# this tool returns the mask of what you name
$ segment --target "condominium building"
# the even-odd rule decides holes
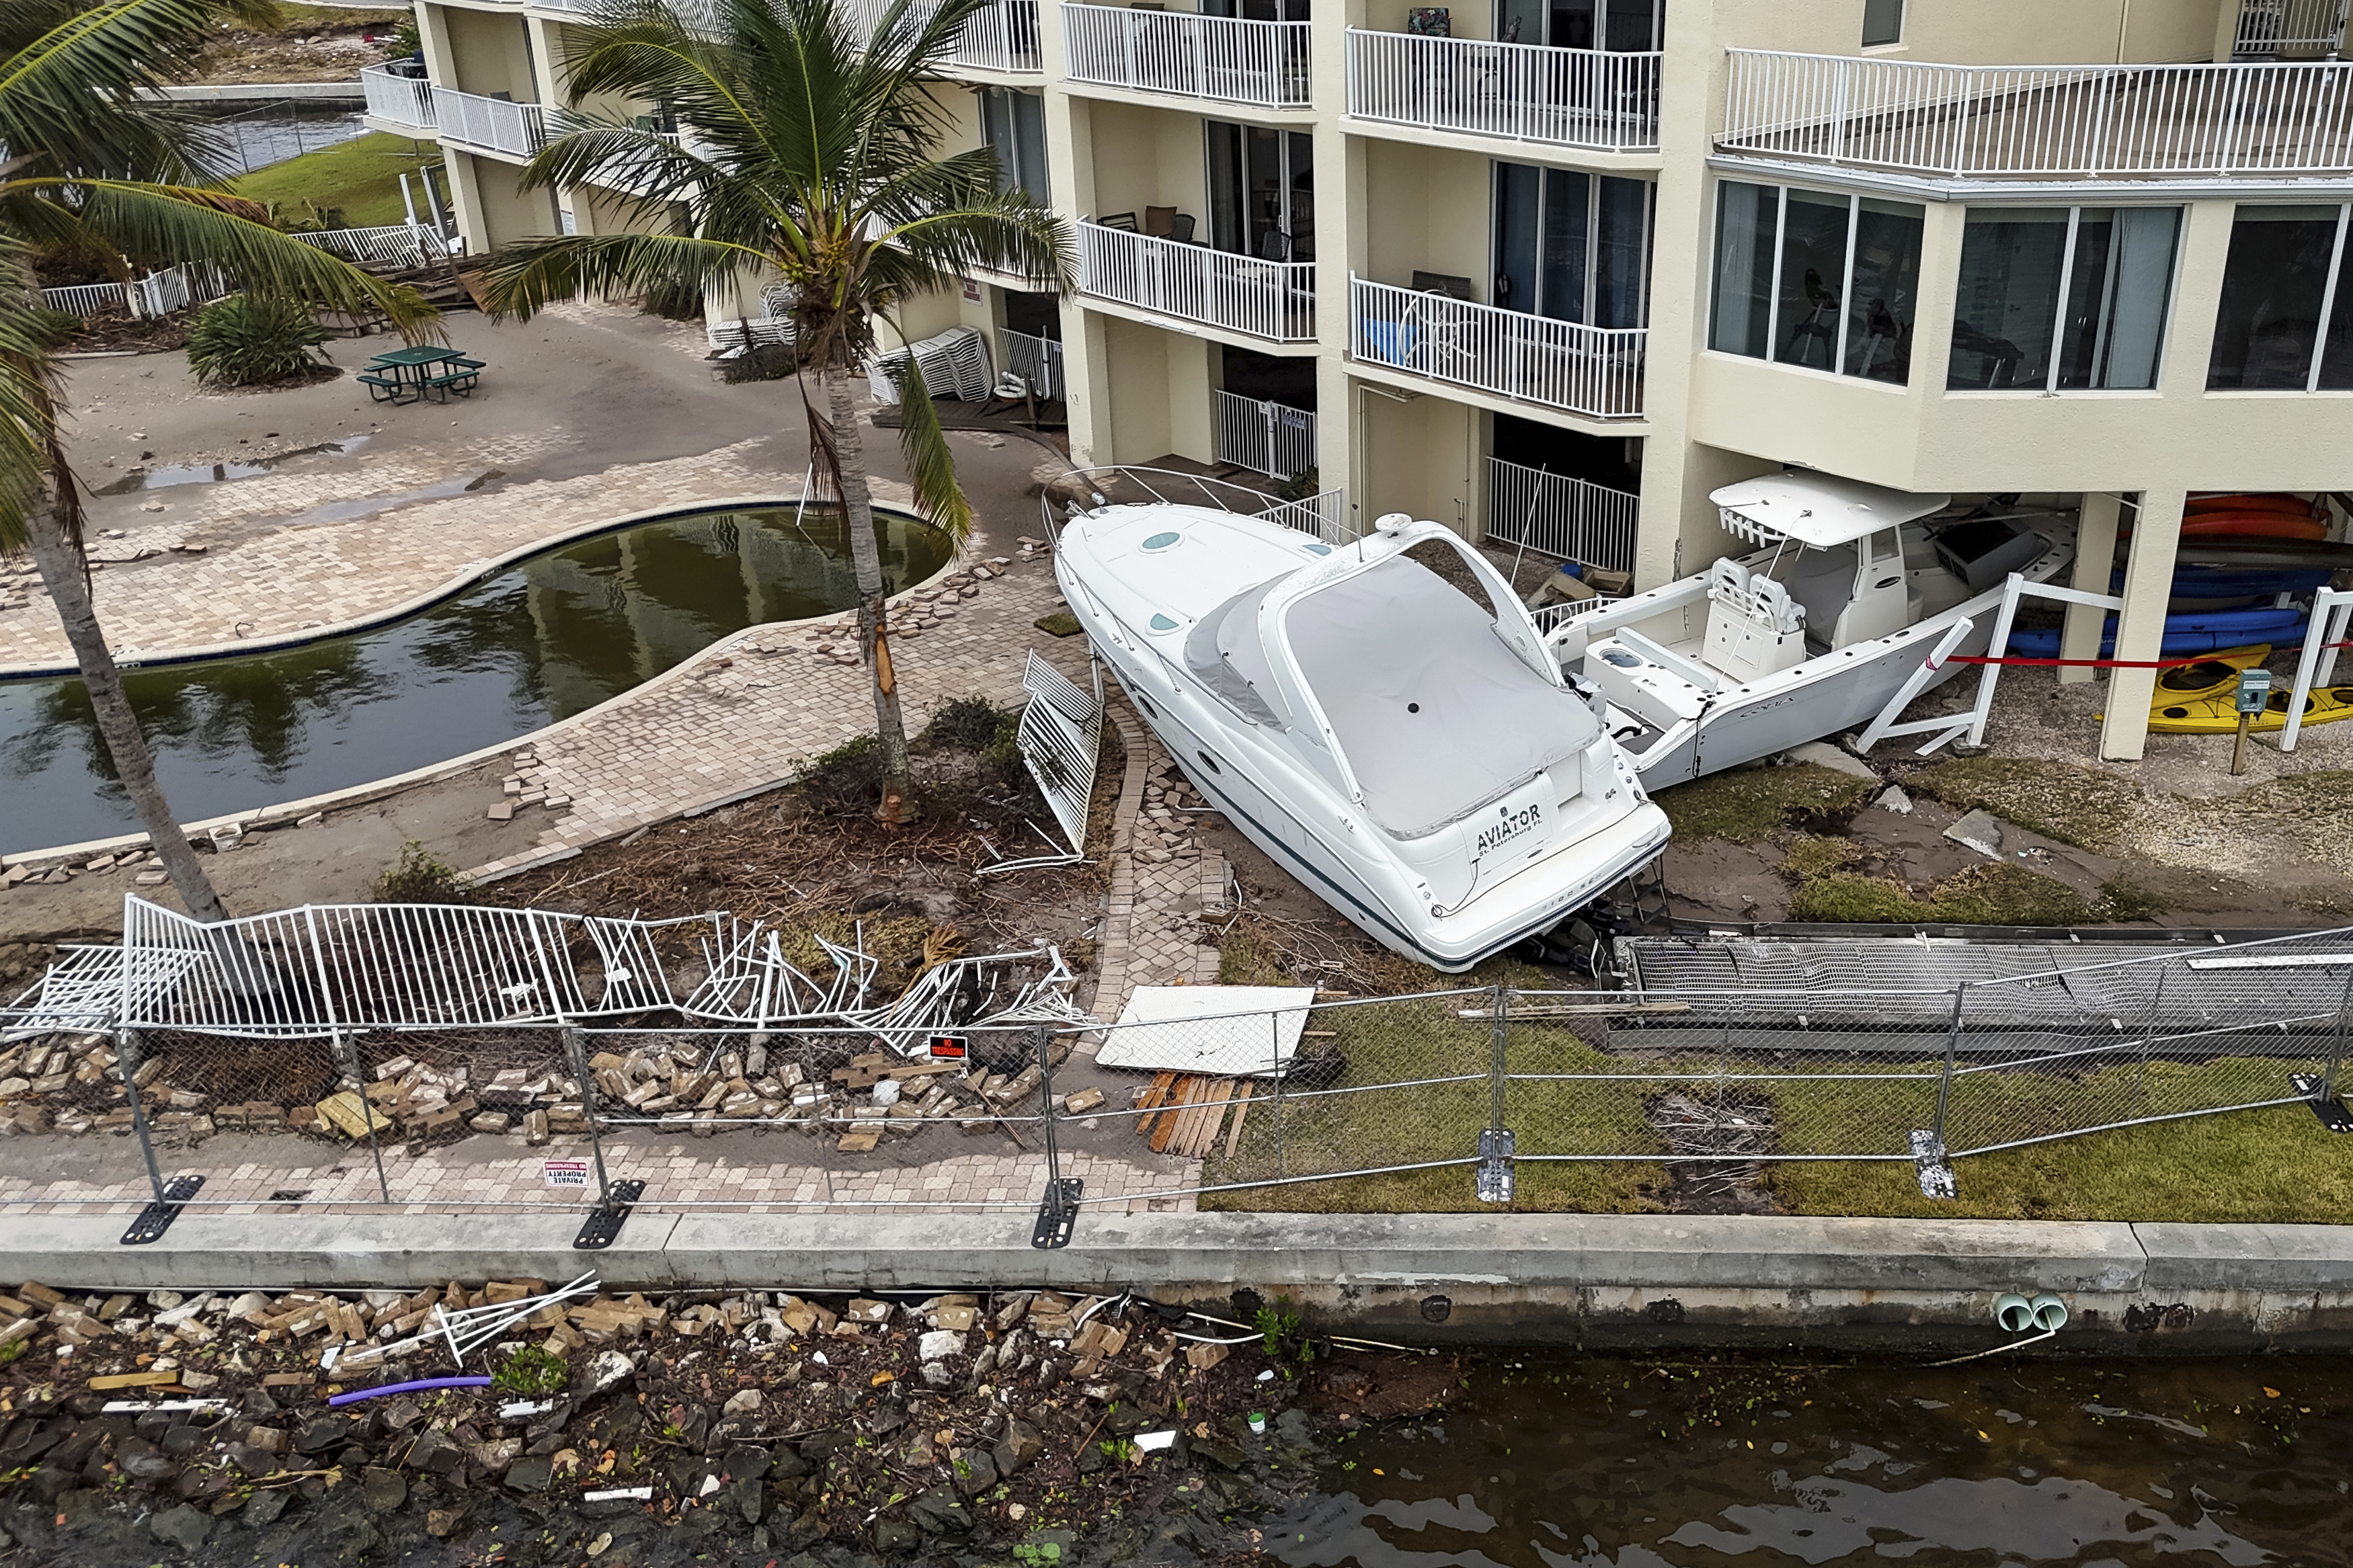
[[[1912,492],[2024,496],[2081,510],[2079,586],[2106,593],[2121,506],[2132,526],[2117,658],[2154,658],[2185,497],[2205,490],[2353,491],[2353,287],[2339,289],[2353,186],[2353,66],[2337,65],[2345,0],[1493,0],[1434,6],[1376,1],[1200,0],[1205,8],[997,0],[972,21],[934,90],[964,142],[993,145],[1008,174],[1074,222],[1080,286],[1060,300],[986,274],[908,312],[911,337],[966,324],[1065,401],[1078,463],[1227,462],[1314,483],[1352,518],[1401,510],[1659,584],[1729,550],[1710,491],[1789,465]],[[541,0],[419,0],[427,79],[371,76],[371,112],[385,125],[440,134],[469,247],[626,221],[608,192],[517,193],[512,174],[546,135],[573,11]],[[2138,756],[2151,671],[2114,671],[2105,752]],[[2069,652],[2096,646],[2097,615],[2075,611]]]

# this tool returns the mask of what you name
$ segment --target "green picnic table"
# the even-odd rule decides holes
[[[422,344],[376,354],[357,379],[369,387],[372,398],[397,405],[419,401],[430,396],[445,402],[451,392],[470,395],[484,363],[466,357],[461,350]]]

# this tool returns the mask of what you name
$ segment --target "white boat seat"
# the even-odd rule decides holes
[[[1706,664],[1742,682],[1793,666],[1805,658],[1805,613],[1782,584],[1761,573],[1750,573],[1737,563],[1720,557],[1710,569],[1707,595],[1710,602],[1702,653]]]

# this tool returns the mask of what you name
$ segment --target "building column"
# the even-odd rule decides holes
[[[2182,489],[2142,492],[2127,559],[2114,658],[2120,661],[2154,661],[2159,658],[2187,491]],[[2149,709],[2155,692],[2156,669],[2119,668],[2112,671],[2099,751],[2102,760],[2132,762],[2144,756]]]
[[[2078,541],[2071,584],[2078,591],[2108,595],[2121,509],[2119,497],[2111,492],[2086,491],[2080,497]],[[2107,611],[2099,607],[2071,604],[2066,607],[2060,652],[2062,659],[2096,659]],[[2092,668],[2062,666],[2057,674],[2061,685],[2087,683],[2095,679],[2098,672]]]
[[[447,173],[447,194],[453,206],[458,226],[468,255],[484,255],[495,248],[499,239],[492,233],[479,181],[478,161],[472,154],[449,149],[444,144],[444,166]]]

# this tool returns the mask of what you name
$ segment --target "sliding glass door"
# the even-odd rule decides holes
[[[1493,303],[1503,308],[1606,328],[1629,328],[1645,325],[1652,185],[1644,181],[1499,163],[1494,165],[1495,257]]]
[[[1310,133],[1209,121],[1206,122],[1211,244],[1218,249],[1278,261],[1314,259],[1313,140]]]
[[[1497,0],[1494,16],[1495,37],[1504,41],[1554,47],[1629,52],[1656,51],[1661,46],[1664,0]]]

